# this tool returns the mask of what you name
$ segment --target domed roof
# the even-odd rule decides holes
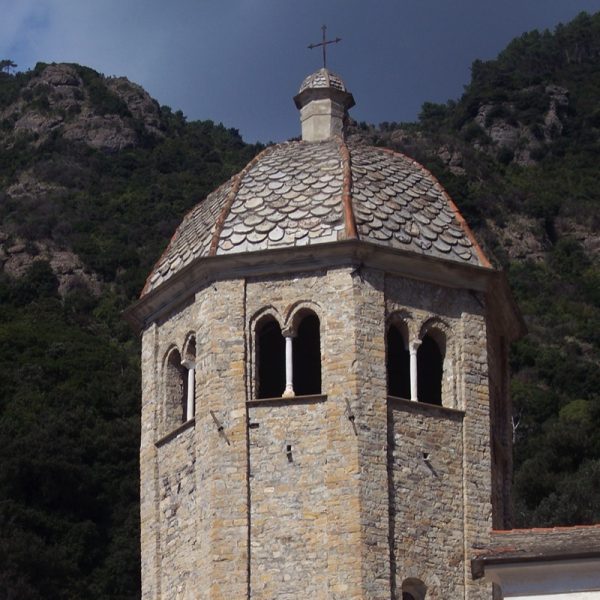
[[[333,88],[345,92],[347,91],[346,87],[340,76],[331,72],[327,68],[322,68],[311,74],[304,79],[299,89],[299,93],[300,93],[307,89],[328,88]]]
[[[490,266],[457,208],[437,180],[422,166],[405,155],[386,149],[345,142],[341,137],[318,142],[294,141],[269,147],[252,160],[244,169],[208,196],[187,214],[148,279],[142,295],[156,288],[195,260],[211,256],[322,244],[352,239],[464,264],[486,267]]]

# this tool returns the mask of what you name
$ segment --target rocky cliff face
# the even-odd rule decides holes
[[[49,263],[59,282],[59,292],[62,296],[75,288],[84,287],[94,294],[100,294],[101,284],[96,274],[85,268],[80,258],[71,250],[46,237],[34,241],[15,234],[9,224],[0,226],[0,266],[5,273],[13,277],[21,277],[32,265],[35,261],[43,260]],[[45,204],[54,196],[67,194],[68,190],[64,187],[38,179],[31,169],[20,173],[17,181],[8,187],[0,197],[5,202],[14,202],[29,206],[33,210]]]
[[[552,142],[562,133],[564,126],[564,116],[569,106],[568,89],[555,85],[548,85],[522,89],[515,102],[505,102],[485,103],[480,106],[474,121],[486,135],[485,143],[478,142],[474,145],[477,149],[497,157],[504,151],[507,162],[511,160],[522,166],[534,165],[544,145]],[[530,123],[517,104],[531,104],[530,97],[537,97],[538,101],[546,104],[545,110],[541,110],[542,118]]]
[[[107,78],[85,67],[68,64],[50,64],[37,67],[12,100],[0,110],[0,144],[8,153],[17,145],[30,147],[32,153],[51,140],[58,139],[110,154],[138,146],[143,137],[152,136],[159,139],[164,136],[159,105],[143,88],[123,77]],[[101,288],[98,277],[84,266],[80,258],[69,248],[48,237],[35,236],[33,241],[21,231],[18,223],[11,223],[10,219],[0,226],[0,266],[9,275],[19,277],[37,260],[47,260],[60,282],[59,292],[63,294],[78,286],[84,286],[96,295]],[[35,168],[17,171],[0,189],[0,203],[20,205],[42,213],[46,210],[56,211],[57,199],[67,197],[78,184],[65,175],[62,184],[44,174],[43,163],[38,162]],[[70,168],[77,172],[79,167],[71,160]]]
[[[105,78],[86,68],[67,64],[53,64],[45,67],[21,90],[18,98],[0,113],[0,122],[11,124],[15,135],[28,135],[37,146],[53,135],[59,134],[66,140],[87,145],[105,152],[115,152],[135,145],[139,140],[141,131],[147,134],[161,136],[159,105],[142,88],[123,77],[115,78]],[[5,142],[10,142],[11,136]]]

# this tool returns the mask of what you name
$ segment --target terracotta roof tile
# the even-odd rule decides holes
[[[560,556],[579,555],[590,553],[595,553],[600,557],[600,525],[581,526],[503,530],[493,530],[489,547],[478,552],[478,557],[490,560],[499,559],[510,560],[545,558]]]

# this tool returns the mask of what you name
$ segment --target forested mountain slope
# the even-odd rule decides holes
[[[0,76],[0,556],[0,599],[72,598],[131,599],[139,597],[138,510],[139,344],[119,315],[140,291],[145,277],[186,210],[247,162],[260,148],[244,144],[236,132],[210,122],[187,122],[182,114],[160,106],[141,88],[123,78],[106,78],[81,65],[39,65],[26,73],[10,73],[7,62]],[[600,15],[583,15],[553,32],[531,32],[512,42],[496,61],[474,63],[472,80],[461,99],[442,105],[426,103],[417,124],[354,125],[352,135],[406,152],[432,169],[452,195],[497,265],[506,268],[530,329],[529,336],[514,346],[511,358],[515,422],[515,513],[518,526],[600,522],[600,239],[598,235],[600,182]]]

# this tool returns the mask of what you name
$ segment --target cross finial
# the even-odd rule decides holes
[[[322,28],[322,42],[313,44],[311,43],[307,48],[311,49],[319,47],[322,47],[323,59],[323,67],[325,68],[327,67],[326,62],[326,49],[327,45],[340,42],[341,38],[337,37],[333,40],[326,40],[326,34],[327,26],[323,24]]]

